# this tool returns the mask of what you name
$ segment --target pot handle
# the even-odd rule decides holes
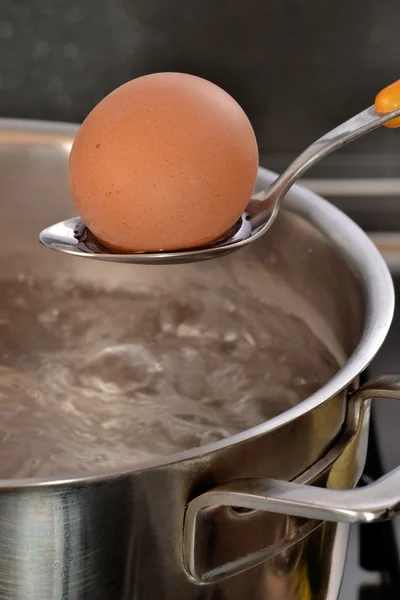
[[[316,487],[315,486],[269,479],[250,479],[237,480],[217,487],[193,499],[187,507],[184,530],[186,549],[192,548],[196,537],[196,528],[199,512],[215,507],[223,506],[270,512],[314,520],[348,523],[367,523],[391,519],[400,513],[400,466],[372,484],[357,489],[339,490]],[[363,386],[352,396],[362,402],[377,397],[400,399],[400,374],[377,377]]]

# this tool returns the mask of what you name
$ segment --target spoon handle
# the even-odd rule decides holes
[[[278,212],[281,201],[292,186],[307,170],[326,156],[338,149],[395,118],[400,116],[400,107],[384,114],[377,114],[375,106],[371,106],[348,120],[321,137],[300,154],[266,191],[256,195],[258,207],[256,220],[262,223],[266,221],[266,213],[269,218],[268,227],[272,224]],[[273,206],[272,215],[270,210]]]

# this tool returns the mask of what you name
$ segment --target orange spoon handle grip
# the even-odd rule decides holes
[[[379,115],[383,115],[399,108],[400,108],[400,79],[399,79],[379,92],[375,99],[375,110]],[[400,127],[400,116],[385,123],[384,126],[390,128],[395,128]]]

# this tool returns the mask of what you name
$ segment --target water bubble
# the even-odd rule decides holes
[[[202,333],[199,328],[185,323],[181,323],[177,328],[176,332],[178,337],[196,337],[198,338],[202,336]]]
[[[43,325],[46,325],[55,323],[58,319],[60,315],[60,310],[57,308],[51,308],[39,314],[37,318],[38,322]]]
[[[223,336],[223,340],[228,343],[232,343],[237,341],[238,340],[238,336],[237,332],[231,331],[226,333]]]

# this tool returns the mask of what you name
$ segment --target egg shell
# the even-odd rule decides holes
[[[215,241],[230,230],[247,206],[255,185],[258,166],[258,149],[255,135],[250,122],[240,105],[221,88],[202,78],[180,73],[156,73],[135,79],[114,90],[93,109],[82,124],[74,140],[69,160],[69,178],[71,194],[79,214],[93,234],[107,247],[126,252],[172,250],[191,248]]]

